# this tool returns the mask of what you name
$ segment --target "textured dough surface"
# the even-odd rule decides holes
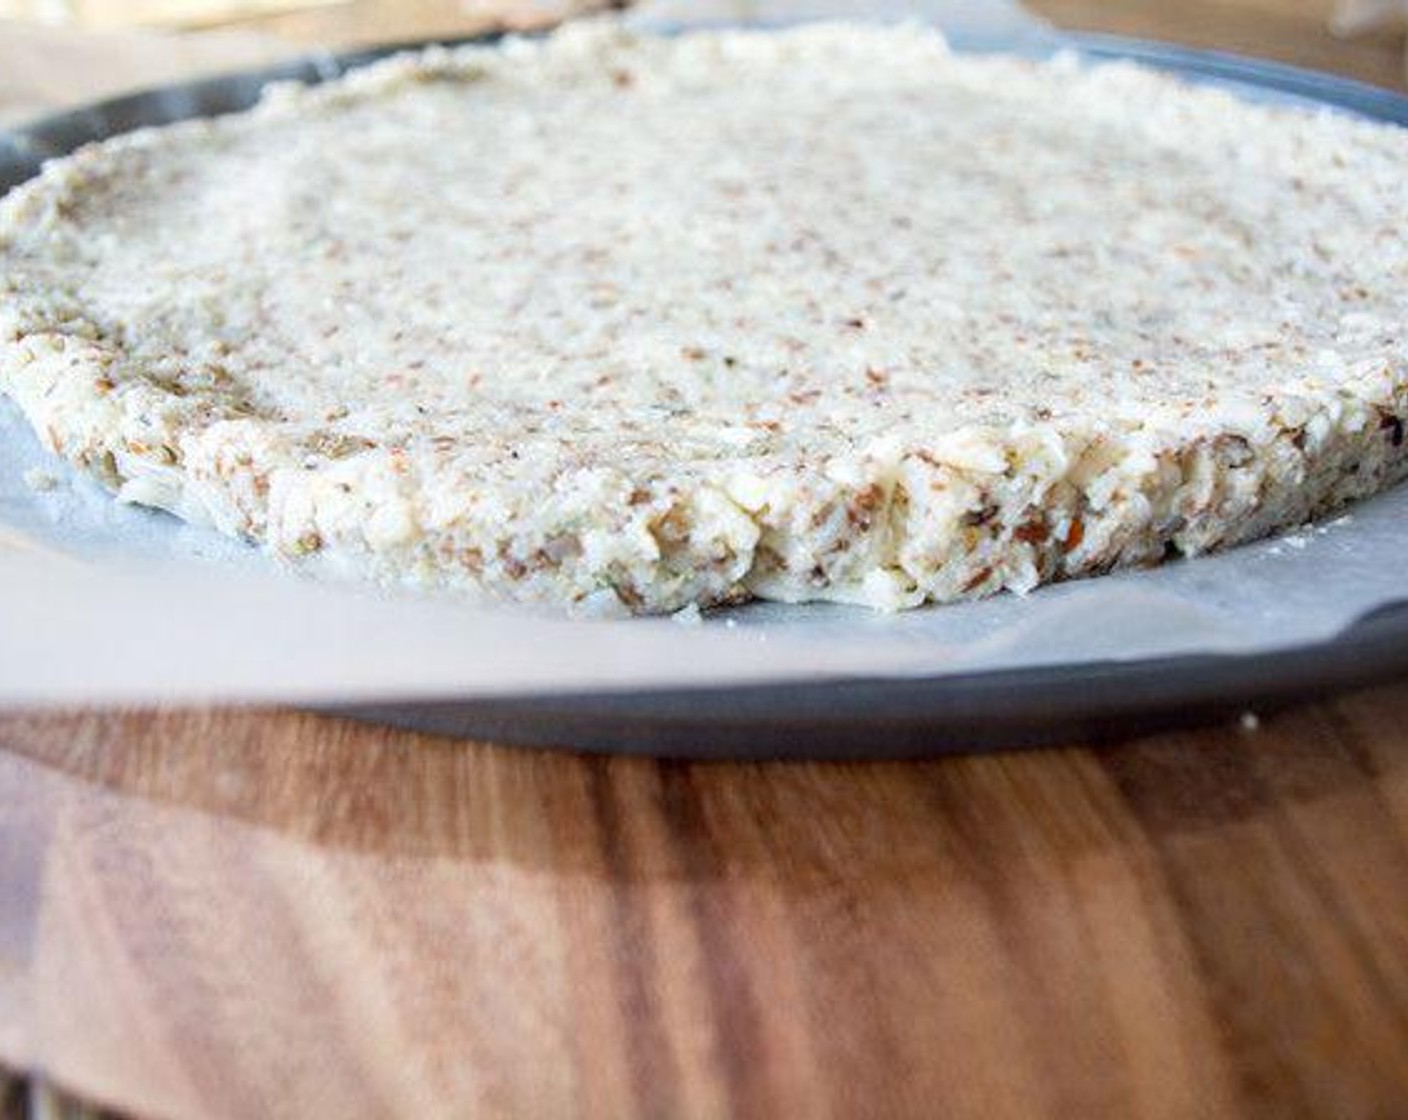
[[[1254,106],[1130,66],[953,56],[932,30],[858,26],[639,38],[607,23],[532,41],[403,56],[318,88],[277,88],[253,112],[117,137],[56,162],[0,203],[0,381],[50,446],[132,500],[210,523],[292,559],[318,553],[367,577],[556,603],[661,611],[749,598],[854,600],[890,609],[1014,589],[1247,540],[1374,491],[1408,473],[1403,421],[1408,412],[1408,132],[1341,117]]]

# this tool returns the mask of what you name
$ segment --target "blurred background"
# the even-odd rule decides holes
[[[493,27],[534,28],[605,8],[661,8],[674,19],[773,17],[818,10],[864,15],[878,6],[864,3],[799,3],[794,0],[650,0],[639,6],[624,0],[0,0],[0,121],[9,121],[129,88],[271,61],[313,47],[343,47],[381,41],[461,35]],[[1028,0],[1022,13],[1060,26],[1162,39],[1256,55],[1345,74],[1392,88],[1406,88],[1405,31],[1408,27],[1408,0]],[[1018,0],[956,0],[963,10],[1010,20]],[[886,12],[931,10],[935,4],[879,4]]]

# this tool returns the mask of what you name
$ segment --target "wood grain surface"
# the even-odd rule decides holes
[[[15,1074],[0,1084],[0,1117],[88,1115],[75,1098],[135,1115],[181,1117],[543,1116],[1408,1117],[1408,682],[1294,710],[1251,729],[1231,725],[1100,746],[885,765],[708,765],[581,757],[439,740],[290,712],[209,711],[0,715],[0,1058]],[[1065,21],[1256,49],[1392,82],[1396,43],[1335,44],[1321,29],[1324,10],[1299,0],[1202,0],[1188,4],[1043,2]]]
[[[1336,38],[1327,29],[1334,6],[1329,0],[1031,0],[1027,5],[1060,26],[1172,41],[1274,59],[1311,68],[1340,72],[1368,82],[1401,89],[1406,81],[1404,33],[1390,24],[1377,31],[1350,39]]]
[[[11,1060],[145,1114],[178,1116],[585,1115],[600,1116],[1396,1116],[1408,1114],[1408,761],[1399,730],[1408,722],[1408,689],[1392,688],[1289,714],[1252,733],[1235,726],[1123,744],[900,765],[704,765],[579,758],[428,739],[306,715],[217,712],[0,718],[0,877],[4,883],[0,1047]]]

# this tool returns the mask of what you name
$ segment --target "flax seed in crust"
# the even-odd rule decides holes
[[[1373,492],[1408,474],[1408,133],[1341,115],[1252,105],[1131,66],[955,56],[931,29],[837,26],[641,37],[607,23],[535,40],[402,56],[318,88],[276,88],[252,112],[129,134],[55,162],[0,203],[0,382],[50,447],[132,500],[245,537],[294,562],[316,553],[371,578],[560,604],[618,602],[643,613],[746,599],[837,599],[893,608],[981,595],[1244,542]]]

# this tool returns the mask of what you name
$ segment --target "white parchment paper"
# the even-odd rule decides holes
[[[1063,662],[1202,652],[1263,650],[1325,639],[1373,608],[1408,595],[1408,486],[1367,502],[1325,524],[1219,555],[981,601],[887,616],[851,607],[758,605],[707,614],[701,619],[575,620],[513,607],[472,607],[450,599],[318,583],[282,571],[253,549],[147,509],[117,505],[107,493],[43,451],[12,405],[0,403],[0,704],[205,700],[337,701],[778,681],[842,675],[924,675]]]
[[[1252,652],[1323,640],[1374,608],[1408,596],[1408,487],[1402,487],[1316,527],[1224,554],[977,602],[887,616],[847,607],[757,605],[706,615],[702,620],[575,620],[508,607],[471,607],[453,600],[317,583],[284,572],[252,549],[152,511],[122,505],[43,451],[13,406],[0,400],[0,704],[183,701],[355,701],[761,682],[836,676],[930,675],[1051,663],[1207,652]],[[948,4],[884,4],[879,15],[938,14],[945,26],[984,35],[1035,27],[1015,5],[991,0],[955,0]],[[665,23],[688,19],[687,4],[654,4],[636,19]],[[786,17],[856,10],[854,4],[784,4]],[[780,13],[739,2],[736,18]]]

